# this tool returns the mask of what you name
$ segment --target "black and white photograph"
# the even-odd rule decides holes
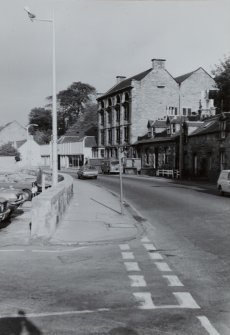
[[[0,335],[230,335],[230,0],[0,0],[0,111],[1,115],[0,128]]]

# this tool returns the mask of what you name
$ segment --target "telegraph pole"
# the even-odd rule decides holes
[[[180,127],[179,144],[179,165],[180,179],[182,179],[183,173],[183,140],[183,117],[181,113],[181,88],[179,83],[179,109],[180,123]]]

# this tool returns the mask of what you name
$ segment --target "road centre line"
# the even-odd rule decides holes
[[[143,244],[146,250],[151,251],[152,250],[156,250],[156,248],[152,243],[150,244]]]
[[[200,309],[200,307],[193,298],[189,292],[174,292],[173,294],[178,302],[178,304],[174,305],[155,305],[154,303],[150,292],[134,292],[133,294],[136,299],[140,304],[139,309]]]
[[[134,259],[135,258],[133,254],[133,252],[122,252],[121,255],[122,253],[122,258],[125,259]]]
[[[141,241],[142,243],[146,243],[147,241],[147,243],[151,241],[147,238],[149,237],[147,237],[146,236],[142,238]]]
[[[141,271],[137,262],[124,262],[124,264],[126,268],[127,271]]]
[[[147,285],[143,275],[130,275],[128,276],[131,281],[131,287],[146,287]]]
[[[23,249],[0,249],[0,252],[25,252],[25,250]]]
[[[162,260],[163,258],[163,256],[159,253],[158,252],[152,253],[149,252],[149,257],[154,260]]]
[[[123,244],[119,245],[120,249],[124,251],[126,250],[130,250],[130,246],[127,244]]]
[[[172,270],[170,268],[167,263],[163,262],[154,262],[158,269],[163,272],[171,272]]]
[[[197,317],[201,324],[206,330],[209,334],[210,335],[220,335],[220,334],[212,325],[206,316],[197,316]]]
[[[177,276],[175,275],[164,275],[162,276],[168,280],[168,286],[175,286],[179,287],[180,286],[184,286]]]
[[[71,315],[86,314],[100,312],[106,312],[111,310],[108,308],[98,308],[100,309],[91,310],[87,310],[69,311],[56,312],[38,313],[25,313],[25,316],[28,318],[36,318],[54,316],[60,316]],[[18,314],[10,314],[8,315],[0,315],[0,319],[7,318],[22,318],[22,315]]]

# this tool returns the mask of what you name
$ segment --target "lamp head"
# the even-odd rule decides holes
[[[33,14],[30,10],[28,6],[25,6],[24,9],[27,13],[31,21],[33,21],[36,17],[37,16]]]

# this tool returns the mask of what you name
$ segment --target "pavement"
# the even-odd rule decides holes
[[[74,180],[74,194],[69,206],[59,226],[50,241],[50,244],[67,245],[94,243],[101,243],[132,239],[141,233],[141,224],[137,226],[131,212],[124,205],[124,214],[121,214],[121,209],[120,200],[116,195],[109,191],[86,180]]]

